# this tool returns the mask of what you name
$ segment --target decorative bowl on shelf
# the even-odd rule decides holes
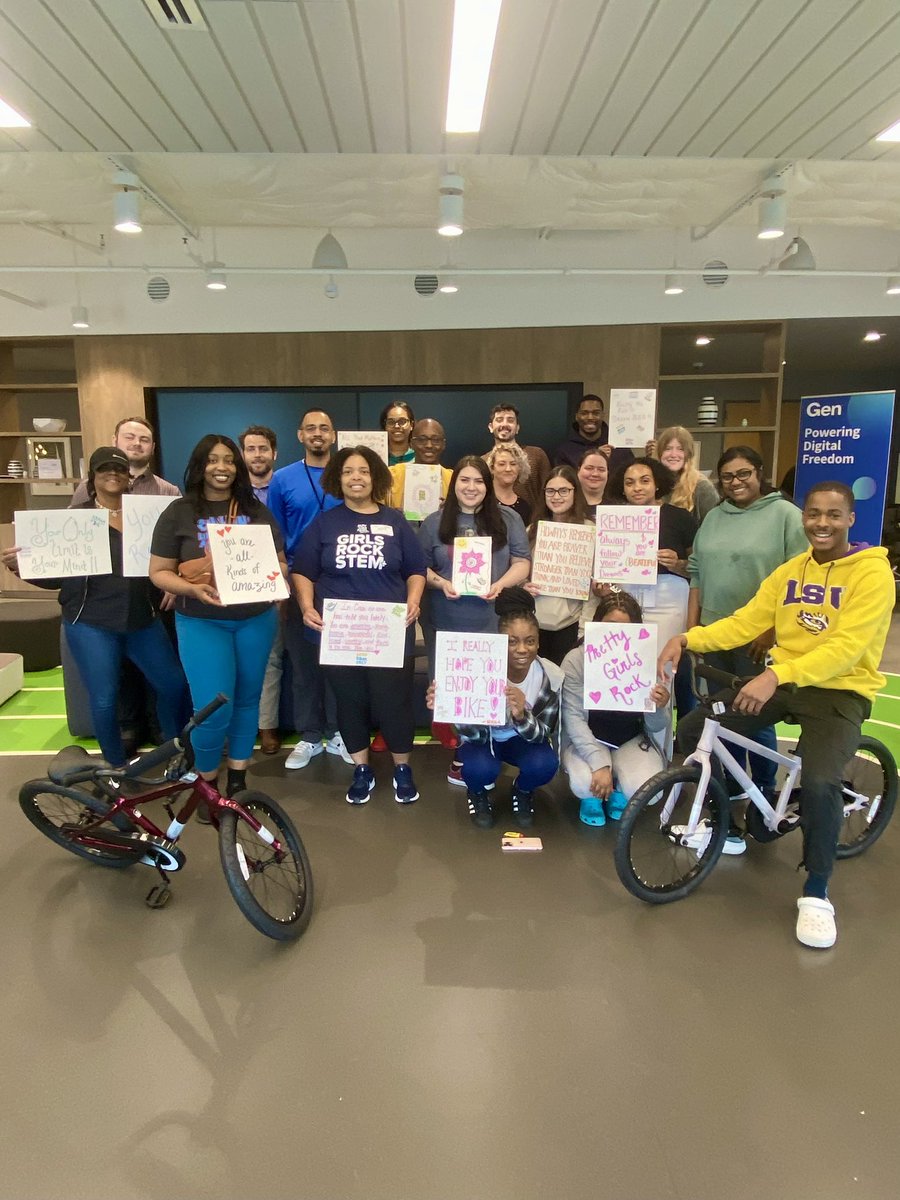
[[[60,433],[65,430],[67,423],[66,419],[47,417],[34,417],[32,423],[36,432],[45,434]]]

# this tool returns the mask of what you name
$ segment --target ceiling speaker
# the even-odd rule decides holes
[[[729,279],[727,264],[720,260],[711,260],[704,265],[702,276],[703,281],[707,286],[714,287],[720,287],[725,285]]]
[[[435,294],[438,288],[439,281],[437,276],[433,274],[421,274],[414,277],[414,286],[417,293],[423,296],[429,296]]]
[[[164,276],[154,276],[147,282],[147,293],[152,302],[163,302],[167,300],[171,291],[169,282]]]

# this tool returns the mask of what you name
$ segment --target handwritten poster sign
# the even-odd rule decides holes
[[[364,430],[360,431],[337,431],[337,450],[347,447],[366,446],[374,451],[388,464],[388,436],[386,431],[376,430]]]
[[[600,505],[596,511],[596,532],[594,578],[604,583],[635,584],[652,584],[656,582],[660,508],[655,506],[614,505],[607,507]]]
[[[127,577],[146,577],[148,573],[152,535],[159,516],[173,501],[173,496],[159,496],[124,494],[122,498],[123,549],[123,574]]]
[[[656,416],[656,389],[620,389],[612,388],[610,392],[609,436],[612,446],[621,447],[644,448],[648,440],[653,439]]]
[[[271,530],[268,525],[235,524],[231,525],[210,526],[209,548],[213,563],[216,588],[223,605],[287,599],[289,593],[278,558]]]
[[[403,665],[406,638],[406,604],[395,603],[325,599],[323,607],[324,626],[320,650],[320,663],[345,666],[398,667]]]
[[[492,550],[491,537],[467,537],[463,536],[454,538],[452,566],[452,586],[460,596],[474,596],[485,597],[491,589]]]
[[[24,579],[47,579],[112,574],[109,542],[109,515],[107,509],[48,509],[14,512],[15,545],[19,546],[18,561],[20,577]]]
[[[579,525],[540,520],[533,555],[531,581],[543,595],[583,600],[589,597],[594,558],[596,534],[593,525]]]
[[[435,664],[435,694],[434,721],[451,724],[472,724],[501,727],[507,723],[505,690],[507,686],[508,660],[508,636],[504,634],[473,634],[438,631],[436,635]]]
[[[584,652],[584,709],[634,713],[654,711],[655,705],[650,695],[656,676],[658,629],[653,625],[606,622],[589,622],[585,627]]]
[[[441,467],[437,465],[409,463],[406,467],[404,487],[403,507],[406,519],[412,521],[423,521],[426,517],[440,508],[441,498]]]

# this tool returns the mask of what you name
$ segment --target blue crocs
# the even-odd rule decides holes
[[[614,790],[605,803],[606,816],[612,821],[619,821],[628,803],[627,797],[620,790]]]
[[[606,815],[604,811],[603,801],[595,797],[581,798],[579,816],[580,821],[586,824],[599,827],[606,825]]]

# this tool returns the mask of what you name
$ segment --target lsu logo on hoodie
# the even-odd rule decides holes
[[[826,604],[835,611],[840,608],[844,588],[840,586],[830,586],[814,583],[805,583],[793,579],[788,580],[783,606],[799,605],[822,606]],[[810,611],[800,608],[796,618],[798,624],[809,633],[817,636],[828,631],[830,621],[827,613]]]

